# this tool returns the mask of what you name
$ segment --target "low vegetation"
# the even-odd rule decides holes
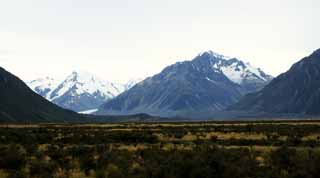
[[[180,123],[128,123],[114,124],[44,125],[0,125],[0,178],[21,178],[25,177],[46,178],[88,177],[107,178],[210,178],[214,177],[225,178],[317,178],[320,174],[320,128],[319,121],[291,122],[286,121],[276,122],[226,122]]]

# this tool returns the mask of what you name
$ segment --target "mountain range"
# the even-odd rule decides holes
[[[90,73],[83,71],[73,71],[67,78],[61,82],[49,77],[37,79],[27,83],[30,88],[34,91],[48,100],[64,108],[72,110],[78,112],[91,113],[89,112],[94,111],[102,104],[134,86],[134,85],[141,80],[131,80],[125,84],[114,83],[101,79]]]
[[[230,110],[234,110],[255,112],[272,113],[296,114],[319,115],[320,113],[320,48],[308,56],[293,65],[290,70],[280,75],[276,78],[268,85],[264,89],[260,91],[255,93],[249,94],[240,100],[241,101],[228,109]]]
[[[84,117],[72,111],[67,110],[63,109],[48,101],[42,97],[35,93],[22,81],[17,77],[0,67],[0,122],[61,122],[65,122],[84,121]]]
[[[0,67],[0,122],[91,122],[107,121],[111,118],[114,122],[119,118],[133,120],[144,120],[152,117],[148,115],[160,116],[152,119],[158,120],[165,117],[174,118],[207,118],[211,115],[213,119],[218,117],[231,118],[255,117],[280,115],[291,116],[316,116],[320,114],[320,48],[292,66],[288,71],[275,78],[252,66],[236,58],[230,58],[210,51],[199,54],[193,60],[180,62],[169,66],[159,73],[136,84],[132,81],[126,85],[119,85],[101,80],[89,73],[74,72],[61,82],[48,77],[30,82],[29,87],[17,77]],[[53,103],[58,103],[65,108],[70,107],[81,109],[88,109],[95,114],[104,116],[84,115],[62,108]],[[88,105],[94,103],[96,108]]]
[[[141,113],[145,113],[158,116],[169,117],[198,115],[198,113],[220,111],[237,102],[240,98],[246,94],[260,90],[271,81],[273,77],[264,73],[261,69],[253,67],[248,63],[246,63],[236,58],[231,58],[209,51],[200,54],[190,61],[179,62],[167,67],[160,73],[148,78],[101,106],[96,114],[102,115],[106,114],[119,115],[124,115]]]

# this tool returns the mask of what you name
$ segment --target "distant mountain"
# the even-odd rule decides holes
[[[0,67],[0,122],[65,122],[78,121],[84,117],[72,111],[63,109],[49,102],[42,97],[33,92],[25,83],[15,76]]]
[[[50,98],[51,101],[64,108],[67,108],[76,111],[83,111],[92,109],[96,109],[98,107],[103,103],[113,98],[125,90],[122,85],[118,85],[107,81],[102,80],[89,73],[83,72],[74,72],[65,79],[57,88],[52,91]]]
[[[109,82],[101,79],[97,77],[90,73],[83,71],[73,71],[63,82],[59,82],[49,77],[44,78],[31,81],[32,82],[27,83],[29,87],[37,93],[45,98],[50,101],[64,108],[83,113],[87,113],[96,109],[102,104],[134,86],[140,80],[131,80],[126,84],[121,84]]]
[[[30,82],[27,83],[28,86],[34,91],[45,98],[50,100],[50,97],[52,92],[59,84],[59,82],[52,78],[48,77],[44,78],[39,78]]]
[[[300,61],[293,65],[290,70],[282,74],[276,78],[268,85],[262,90],[256,93],[250,94],[243,98],[240,102],[229,108],[229,110],[237,110],[258,112],[273,113],[296,114],[307,114],[316,115],[320,114],[320,48],[309,56],[304,58]]]
[[[235,58],[229,58],[210,51],[200,54],[191,61],[179,62],[164,69],[162,72],[139,83],[129,90],[123,93],[101,106],[97,114],[121,115],[141,113],[167,117],[183,115],[186,113],[193,113],[218,111],[222,110],[238,101],[245,94],[259,90],[269,83],[272,78],[271,76],[256,68]]]

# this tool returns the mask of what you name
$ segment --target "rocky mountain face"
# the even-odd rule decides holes
[[[67,77],[64,81],[60,82],[48,77],[43,79],[39,79],[32,81],[28,83],[29,87],[42,96],[48,100],[64,108],[70,109],[74,111],[81,112],[85,112],[91,110],[97,109],[100,105],[113,98],[131,87],[135,84],[133,80],[129,83],[125,85],[110,82],[100,79],[92,74],[85,72],[81,71],[79,72],[75,71]]]
[[[313,115],[320,114],[320,49],[318,49],[309,56],[304,58],[300,61],[293,65],[288,72],[282,74],[276,78],[268,85],[262,90],[258,92],[250,94],[243,98],[240,102],[229,108],[229,110],[235,110],[259,112],[273,113],[296,114],[308,114]]]
[[[42,97],[33,92],[25,83],[15,76],[4,69],[0,67],[0,122],[66,122],[79,121],[84,117],[74,112],[67,110],[61,108],[51,103]]]
[[[235,58],[229,58],[210,51],[200,54],[191,61],[179,62],[164,69],[162,72],[139,83],[129,90],[121,94],[100,107],[98,114],[109,114],[124,115],[129,114],[144,113],[161,116],[179,116],[188,113],[192,113],[218,111],[222,110],[238,101],[245,94],[259,90],[269,83],[272,77],[266,74],[261,70],[253,67],[249,64],[241,61]]]

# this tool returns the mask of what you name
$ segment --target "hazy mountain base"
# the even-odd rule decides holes
[[[102,116],[92,115],[85,115],[90,121],[90,123],[107,123],[112,122],[110,123],[129,122],[165,122],[173,120],[171,119],[173,118],[168,118],[153,116],[146,114],[136,114],[132,115],[106,115]],[[176,120],[182,121],[182,119],[177,118]]]
[[[160,116],[156,114],[153,115],[137,113],[131,113],[129,114],[117,112],[109,113],[109,116],[95,116],[91,115],[90,117],[94,118],[96,121],[117,122],[135,121],[140,122],[138,121],[155,122],[165,122],[169,121],[171,122],[192,121],[239,121],[243,120],[243,121],[266,120],[294,120],[319,119],[320,117],[312,115],[298,114],[278,114],[262,112],[233,111],[208,111],[202,110],[204,111],[195,111],[173,112],[175,111],[169,112],[163,112]]]
[[[258,113],[242,112],[236,111],[228,112],[224,112],[220,112],[202,113],[194,113],[190,112],[180,113],[180,115],[174,115],[166,117],[154,116],[146,114],[140,113],[142,114],[122,115],[106,115],[102,116],[94,115],[82,115],[80,120],[75,118],[80,118],[80,117],[75,117],[74,120],[64,121],[37,120],[32,119],[25,121],[19,121],[11,119],[2,113],[0,113],[0,123],[16,123],[21,124],[26,123],[30,124],[35,123],[68,123],[72,124],[89,123],[110,123],[133,122],[180,122],[217,121],[251,121],[284,120],[315,120],[320,119],[320,117],[307,115],[297,114],[280,114]]]

